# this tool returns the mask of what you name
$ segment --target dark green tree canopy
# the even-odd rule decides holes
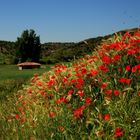
[[[35,31],[32,29],[28,30],[23,31],[23,33],[21,35],[21,37],[18,37],[16,43],[17,49],[18,47],[17,52],[17,58],[21,58],[20,59],[21,62],[30,61],[38,62],[40,58],[41,45],[40,44],[40,37],[36,35]]]

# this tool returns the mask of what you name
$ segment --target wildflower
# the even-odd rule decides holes
[[[53,96],[52,92],[51,94],[49,94],[50,97],[54,97]]]
[[[107,87],[106,83],[104,83],[100,85],[101,90],[102,89],[105,89]]]
[[[127,65],[125,68],[126,71],[129,71],[131,69],[130,65]]]
[[[64,95],[60,97],[60,101],[64,101],[65,99]]]
[[[34,78],[37,78],[38,76],[38,74],[36,72],[34,75]]]
[[[114,96],[118,96],[119,92],[119,90],[114,90],[113,94],[114,92]]]
[[[93,78],[94,75],[97,75],[98,71],[97,73],[97,70],[93,69],[90,74]]]
[[[85,100],[86,103],[89,103],[91,100],[90,96],[89,98],[88,96]]]
[[[136,72],[137,68],[135,65],[133,68],[132,66],[131,72],[134,73]]]
[[[99,116],[100,119],[103,119],[103,114],[100,113]]]
[[[20,121],[22,123],[24,123],[25,122],[25,118],[23,116]]]
[[[89,106],[91,101],[91,99],[92,98],[88,97],[85,99],[86,105],[87,106]]]
[[[82,78],[78,78],[77,80],[78,84],[84,85],[83,84],[84,82]]]
[[[86,107],[84,106],[82,106],[78,108],[73,111],[74,116],[75,118],[79,118],[82,117],[84,108]]]
[[[48,83],[49,87],[50,86],[55,84],[55,81],[54,80],[50,80]]]
[[[82,89],[84,87],[80,84],[75,84],[75,87],[78,89]]]
[[[78,90],[78,95],[81,97],[85,96],[84,95],[84,91],[82,90]]]
[[[126,79],[125,82],[126,84],[130,84],[131,80],[130,79]]]
[[[112,92],[112,90],[106,90],[105,93],[107,95],[111,94]]]
[[[53,117],[54,115],[53,111],[52,113],[51,111],[49,114],[49,117]]]
[[[45,93],[43,90],[41,93],[44,97]]]
[[[19,117],[18,113],[17,115],[16,113],[15,118],[18,119]]]
[[[140,92],[138,92],[138,96],[140,97]]]
[[[110,118],[110,114],[105,114],[104,119],[106,121],[108,121]]]
[[[66,77],[65,77],[61,80],[65,83],[69,82],[68,81],[68,78]]]
[[[108,72],[108,70],[106,66],[107,65],[101,65],[98,69],[105,72]]]
[[[114,56],[114,60],[117,61],[121,60],[120,59],[120,56],[118,54]]]
[[[75,91],[73,90],[69,90],[68,93],[68,95],[73,95],[71,94]]]
[[[57,105],[61,103],[61,100],[59,99],[54,102],[57,104]]]
[[[60,125],[58,127],[61,132],[65,131],[64,130],[64,127]]]
[[[115,130],[114,135],[114,137],[121,137],[123,134],[123,132],[121,128],[117,127]]]
[[[102,61],[106,64],[110,64],[112,61],[110,57],[106,55],[107,56],[102,57]]]
[[[37,85],[40,86],[42,86],[42,82],[40,81],[38,81]]]
[[[124,83],[126,80],[126,78],[120,78],[119,81],[120,83]]]
[[[84,75],[87,71],[87,69],[86,68],[82,68],[81,71],[82,75]]]
[[[136,59],[140,59],[140,56],[135,56]]]

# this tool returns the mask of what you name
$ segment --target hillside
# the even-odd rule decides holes
[[[74,59],[80,58],[86,54],[90,54],[97,46],[101,45],[102,41],[114,35],[113,33],[112,35],[108,35],[100,37],[86,39],[77,43],[71,42],[66,43],[68,42],[63,43],[59,42],[50,42],[42,44],[41,45],[41,57],[40,62],[42,63],[49,64],[53,64],[61,62],[68,62]],[[12,64],[16,62],[15,60],[16,56],[16,47],[14,42],[4,41],[0,41],[0,63],[2,64],[4,63],[9,64],[13,63]],[[117,34],[124,34],[124,32],[128,31],[131,33],[135,32],[136,30],[136,28],[132,29],[129,29],[121,31],[118,31]]]
[[[103,41],[101,45],[95,48],[94,51],[75,61],[68,66],[66,65],[55,65],[53,69],[45,73],[39,77],[36,73],[31,80],[30,84],[26,85],[23,90],[18,91],[14,97],[7,99],[11,102],[14,101],[14,105],[9,108],[7,103],[4,110],[0,115],[3,120],[1,120],[2,125],[0,136],[3,140],[7,136],[8,138],[23,139],[30,139],[34,140],[39,139],[57,139],[55,140],[66,139],[74,140],[81,139],[85,140],[112,139],[125,139],[130,140],[134,139],[136,140],[140,138],[140,85],[140,28],[131,33],[127,32],[122,35],[116,34]],[[11,133],[4,133],[9,132]]]

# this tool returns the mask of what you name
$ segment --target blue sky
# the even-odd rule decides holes
[[[109,34],[123,29],[128,29],[140,26],[140,0],[0,0],[0,40],[15,41],[19,35],[20,36],[23,30],[30,29],[34,29],[37,35],[40,35],[41,43],[48,42],[78,42],[85,39]]]

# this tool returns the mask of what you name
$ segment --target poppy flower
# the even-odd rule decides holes
[[[17,115],[16,113],[15,118],[18,119],[19,117],[18,113]]]
[[[108,121],[110,118],[110,114],[105,114],[104,119],[106,121]]]
[[[54,115],[53,111],[52,113],[51,111],[49,114],[50,117],[53,117]]]
[[[114,96],[118,96],[119,92],[119,90],[114,90],[113,94],[114,92]]]
[[[123,132],[121,128],[117,127],[115,130],[114,135],[114,137],[121,137],[123,134]]]

